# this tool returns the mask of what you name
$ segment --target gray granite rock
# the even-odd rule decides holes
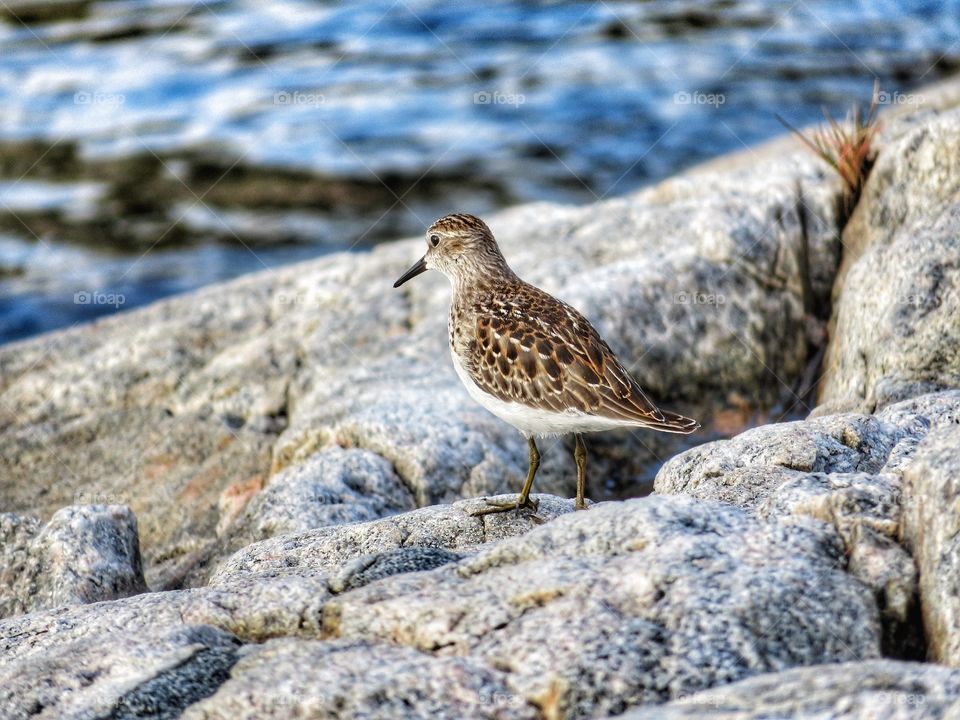
[[[870,658],[879,655],[880,629],[871,592],[843,571],[842,549],[836,535],[827,528],[799,521],[791,525],[763,523],[730,506],[681,498],[653,497],[625,502],[599,504],[588,511],[563,516],[520,537],[488,546],[457,564],[381,580],[331,598],[322,611],[326,637],[402,644],[440,656],[469,656],[506,672],[509,689],[549,717],[592,717],[622,711],[636,704],[660,701],[758,673],[803,664]]]
[[[843,542],[848,572],[873,590],[884,625],[884,654],[904,658],[924,657],[923,638],[917,626],[917,570],[912,558],[899,542],[902,514],[901,482],[898,475],[887,473],[807,473],[783,482],[756,510],[759,517],[775,521],[798,516],[814,517],[835,528]]]
[[[4,617],[21,611],[25,598],[19,597],[14,587],[20,578],[26,574],[27,568],[33,564],[31,544],[41,527],[40,521],[36,518],[23,516],[12,513],[1,513],[0,518],[0,617]]]
[[[227,682],[211,697],[192,706],[183,716],[184,720],[283,720],[294,717],[329,717],[381,719],[408,718],[436,719],[513,718],[520,720],[539,717],[535,708],[508,688],[505,672],[468,657],[442,657],[384,643],[352,642],[321,642],[283,639],[244,649]]]
[[[370,253],[341,254],[207,288],[87,326],[0,348],[0,507],[45,518],[61,507],[79,502],[128,504],[140,519],[147,581],[160,590],[204,583],[209,569],[247,537],[304,524],[360,519],[417,506],[519,489],[526,466],[526,447],[517,433],[473,404],[453,374],[445,344],[448,290],[440,277],[424,277],[396,292],[391,281],[423,251],[422,238],[384,246]],[[668,405],[707,417],[730,404],[769,405],[794,379],[807,364],[809,345],[805,334],[813,308],[825,306],[840,250],[834,209],[840,186],[832,174],[800,149],[758,155],[751,166],[697,171],[635,194],[580,208],[538,203],[487,217],[517,272],[583,308],[646,387]],[[314,492],[318,486],[276,475],[336,446],[376,453],[393,469],[375,482],[384,504],[380,508],[345,492],[337,510],[285,517],[280,495]],[[592,477],[617,485],[638,483],[684,440],[651,433],[621,433],[591,442]],[[571,494],[575,477],[568,447],[553,441],[546,443],[538,491]],[[264,487],[267,493],[244,523],[249,504]],[[343,472],[331,465],[322,472],[331,479]]]
[[[890,472],[898,472],[911,461],[917,447],[931,430],[953,427],[960,423],[960,390],[952,390],[918,396],[886,407],[876,415],[879,420],[889,426],[895,428],[899,438],[886,459],[884,470]]]
[[[250,501],[234,527],[222,530],[220,534],[229,534],[232,544],[241,546],[278,535],[296,533],[329,526],[375,519],[416,508],[411,494],[396,475],[392,467],[380,456],[366,450],[332,447],[316,453],[301,464],[293,465],[271,477],[267,486]]]
[[[894,474],[844,473],[808,473],[789,480],[778,487],[756,510],[758,517],[772,520],[799,515],[812,517],[832,525],[841,537],[853,560],[859,544],[885,538],[890,541],[897,540],[901,523],[901,479]]]
[[[280,536],[249,545],[222,563],[212,575],[210,582],[214,584],[229,582],[238,577],[259,573],[300,568],[329,573],[338,570],[347,562],[360,558],[365,562],[372,562],[368,557],[405,548],[425,548],[455,550],[468,550],[482,544],[522,534],[549,520],[574,510],[574,501],[534,493],[533,497],[539,504],[537,512],[524,511],[475,516],[470,511],[484,507],[486,503],[481,499],[461,501],[448,506],[434,506],[370,522],[323,528],[292,535]],[[516,499],[514,495],[499,499]]]
[[[344,592],[380,579],[433,568],[450,563],[484,543],[506,539],[528,531],[564,513],[573,513],[573,501],[549,496],[533,496],[540,502],[537,514],[528,511],[476,517],[466,511],[483,505],[483,500],[463,501],[453,506],[436,506],[370,522],[341,525],[256,543],[240,553],[223,567],[210,586],[183,590],[148,593],[107,603],[66,607],[0,622],[0,657],[9,659],[48,651],[50,647],[101,634],[127,635],[142,627],[164,627],[184,623],[213,625],[250,643],[281,636],[317,637],[320,633],[321,611],[331,592]],[[461,554],[449,548],[462,548]]]
[[[174,720],[188,706],[213,693],[226,678],[237,657],[239,642],[227,634],[209,627],[183,625],[172,628],[145,627],[139,632],[117,635],[108,633],[50,646],[44,654],[12,660],[0,657],[0,716],[8,720],[44,719],[59,720],[90,718],[155,718],[159,720]]]
[[[899,437],[897,430],[870,416],[848,413],[792,422],[760,426],[732,438],[702,445],[670,459],[658,472],[653,488],[661,494],[685,494],[700,498],[734,503],[748,509],[756,509],[783,483],[800,478],[809,473],[879,472]]]
[[[955,666],[960,664],[960,534],[960,422],[951,427],[939,429],[929,434],[919,447],[915,459],[903,470],[905,503],[903,536],[919,568],[921,611],[931,659]]]
[[[845,255],[837,286],[820,402],[830,407],[872,411],[894,402],[940,389],[960,387],[960,296],[960,140],[960,111],[954,108],[917,126],[882,149],[868,179],[862,197],[843,234]]]
[[[144,594],[108,602],[58,608],[0,621],[0,664],[14,672],[37,667],[31,682],[51,693],[97,666],[88,649],[100,645],[105,658],[117,660],[142,637],[147,646],[164,633],[195,625],[211,626],[249,643],[277,642],[244,649],[229,679],[215,695],[190,707],[188,717],[288,717],[297,712],[320,714],[341,706],[346,716],[376,714],[381,704],[408,703],[413,717],[466,717],[591,716],[623,711],[643,702],[658,702],[754,674],[807,664],[878,656],[881,630],[872,593],[843,571],[842,544],[832,528],[801,519],[791,524],[765,523],[734,507],[683,498],[660,497],[596,505],[584,512],[569,512],[570,501],[540,496],[539,516],[511,513],[464,520],[470,502],[452,508],[431,508],[369,522],[312,531],[257,555],[261,573],[249,560],[224,569],[210,587]],[[156,698],[167,692],[146,665],[123,686],[123,698]],[[211,691],[233,654],[227,653],[214,662],[203,691]],[[68,680],[53,668],[64,652],[73,658]],[[94,700],[78,695],[77,706],[93,717]],[[444,549],[466,528],[459,552]],[[200,653],[211,643],[196,642],[188,653]],[[187,688],[196,676],[187,664]]]
[[[685,495],[735,504],[769,520],[809,516],[833,526],[844,544],[848,571],[874,590],[884,623],[884,652],[899,657],[923,657],[923,639],[916,626],[917,568],[901,543],[903,512],[901,472],[928,433],[955,423],[960,414],[960,391],[945,391],[921,396],[889,406],[875,416],[847,413],[823,415],[797,422],[759,427],[727,440],[699,446],[671,459],[659,471],[654,486],[659,493]]]
[[[44,657],[71,643],[99,638],[123,639],[186,624],[214,626],[247,642],[260,642],[274,637],[289,636],[315,637],[320,633],[321,609],[329,595],[326,575],[303,571],[294,573],[266,573],[237,579],[226,586],[148,593],[112,601],[40,611],[0,621],[0,662],[7,663],[33,657]]]
[[[621,716],[622,720],[680,720],[686,718],[710,720],[871,720],[949,720],[960,717],[960,670],[933,665],[882,660],[864,662],[835,664],[792,669],[763,675],[694,694],[663,705],[640,708]]]
[[[405,547],[361,557],[346,563],[329,581],[329,587],[332,593],[339,593],[366,585],[373,581],[403,573],[430,570],[463,559],[467,555],[440,548],[428,547]]]
[[[47,517],[62,507],[75,504],[128,505],[138,517],[145,576],[151,588],[178,587],[196,564],[208,555],[217,537],[216,530],[224,509],[231,515],[261,488],[270,471],[270,445],[266,435],[243,428],[234,428],[215,416],[174,414],[162,404],[135,406],[119,411],[99,406],[97,399],[90,399],[86,410],[68,408],[69,417],[28,423],[29,413],[17,415],[21,422],[0,431],[0,506]],[[110,376],[98,363],[108,366],[118,357],[139,356],[116,340],[108,358],[77,361],[85,369],[76,371],[76,393],[99,377],[100,384],[123,383],[127,375]],[[38,377],[29,398],[36,398],[52,391],[59,381]],[[151,343],[137,332],[131,335],[130,343]],[[114,391],[103,388],[98,402],[106,402]],[[152,373],[148,360],[144,360],[143,375]],[[96,324],[85,332],[95,333]],[[135,396],[128,403],[142,402]]]
[[[193,559],[192,569],[183,584],[194,585],[206,581],[215,564],[240,549],[262,539],[314,529],[375,519],[415,508],[413,495],[388,462],[369,450],[333,446],[317,452],[301,463],[290,466],[272,476],[262,491],[259,484],[241,491],[241,497],[226,494],[221,497],[217,539],[207,545],[201,556]]]
[[[889,406],[875,416],[850,413],[814,416],[806,420],[757,427],[732,438],[699,446],[670,459],[659,471],[654,486],[656,491],[665,494],[684,494],[704,499],[725,501],[755,511],[786,483],[806,483],[811,473],[819,476],[854,473],[892,476],[877,482],[890,492],[901,470],[911,459],[918,445],[931,430],[955,425],[960,417],[960,391],[951,390],[920,396]],[[768,504],[768,514],[777,506]]]
[[[0,617],[71,604],[88,603],[134,595],[146,591],[141,562],[136,518],[127,506],[70,506],[59,511],[42,528],[36,520],[9,514],[0,515]]]

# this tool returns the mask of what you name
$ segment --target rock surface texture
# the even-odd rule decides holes
[[[120,506],[73,506],[58,511],[44,527],[37,520],[9,514],[0,515],[0,617],[71,604],[96,602],[137,594],[146,590],[142,569],[136,518],[128,508]]]
[[[504,673],[482,662],[462,657],[437,657],[407,647],[365,642],[321,642],[284,639],[248,647],[231,673],[231,678],[216,695],[194,705],[183,716],[184,720],[253,720],[298,717],[360,717],[387,720],[408,717],[437,718],[513,718],[533,720],[539,716],[535,709],[510,690]]]
[[[917,453],[930,436],[956,428],[960,412],[960,391],[954,390],[924,395],[892,405],[875,415],[848,413],[819,416],[803,421],[758,427],[728,440],[705,444],[673,458],[659,471],[654,485],[658,493],[687,495],[706,500],[718,500],[738,505],[765,519],[777,521],[806,515],[833,528],[844,547],[848,571],[874,590],[886,624],[885,650],[892,655],[912,657],[924,652],[916,621],[918,567],[901,541],[907,530],[905,508],[912,508],[912,495],[934,492],[929,486],[924,490],[904,491],[904,473],[916,473]],[[941,513],[949,506],[940,503],[934,512]],[[960,463],[960,444],[953,448]]]
[[[422,506],[516,489],[522,484],[527,451],[521,436],[471,401],[453,372],[445,342],[449,290],[441,277],[430,274],[396,291],[391,282],[423,252],[423,238],[383,246],[370,254],[344,254],[252,276],[82,327],[0,349],[0,507],[45,518],[63,506],[79,503],[128,504],[139,518],[147,581],[154,590],[202,584],[209,569],[246,542],[337,522],[363,520]],[[516,208],[487,218],[513,267],[524,277],[580,307],[645,386],[664,403],[707,419],[726,407],[734,430],[747,421],[740,409],[769,406],[798,381],[808,360],[809,308],[826,305],[841,249],[834,210],[840,187],[828,170],[797,148],[756,157],[753,166],[688,173],[633,195],[582,208],[541,204]],[[673,435],[623,432],[591,443],[593,477],[615,484],[635,484],[680,446]],[[546,443],[537,491],[570,494],[576,476],[568,448],[555,441]]]
[[[897,401],[935,390],[960,387],[960,172],[960,113],[952,111],[913,127],[880,153],[861,199],[843,234],[845,250],[843,269],[835,287],[836,299],[820,401],[835,407],[871,411]]]
[[[765,523],[732,506],[680,498],[657,497],[596,505],[586,512],[570,512],[572,502],[540,496],[540,516],[496,516],[480,520],[455,507],[463,523],[494,524],[455,551],[437,547],[444,529],[453,530],[448,508],[430,508],[387,519],[314,531],[256,554],[271,559],[275,567],[251,566],[249,560],[228,563],[210,587],[145,594],[105,603],[60,608],[0,621],[0,654],[9,677],[54,664],[69,675],[53,679],[64,686],[87,673],[99,679],[89,695],[128,703],[130,693],[153,698],[165,691],[172,655],[185,658],[182,672],[193,678],[189,657],[230,678],[217,692],[209,692],[212,680],[190,692],[210,696],[190,708],[191,717],[267,717],[316,716],[342,705],[358,715],[375,710],[386,696],[382,717],[409,703],[411,716],[522,717],[551,716],[586,717],[621,712],[639,703],[663,701],[760,673],[811,664],[874,658],[880,653],[880,626],[872,592],[843,570],[842,547],[831,533],[804,521],[787,526]],[[2,698],[0,717],[27,717],[42,689],[36,677]],[[156,651],[159,656],[116,677],[104,670],[106,663]],[[50,692],[42,702],[51,718],[86,700]],[[401,528],[436,528],[386,550]],[[264,643],[247,646],[237,655],[234,643]],[[290,674],[298,664],[311,670]],[[173,642],[169,651],[153,646]]]
[[[532,204],[488,218],[516,271],[583,309],[655,398],[707,421],[695,448],[664,436],[624,432],[591,439],[591,472],[611,493],[654,478],[655,495],[572,508],[572,464],[561,442],[545,441],[536,510],[477,516],[485,495],[517,490],[526,466],[523,438],[470,401],[450,367],[445,346],[447,287],[427,276],[395,292],[389,285],[422,251],[422,240],[398,242],[364,255],[342,255],[247,278],[80,328],[0,349],[0,504],[0,648],[0,718],[104,718],[584,718],[960,718],[960,526],[960,227],[960,92],[949,87],[928,93],[929,107],[890,118],[877,141],[877,160],[849,223],[837,228],[840,187],[831,172],[788,141],[715,162],[633,195],[581,208]],[[822,356],[821,404],[807,416]],[[775,407],[793,422],[764,423]]]
[[[181,625],[170,629],[144,628],[139,631],[113,635],[94,635],[48,646],[44,653],[6,661],[0,667],[0,713],[7,720],[110,717],[123,718],[176,718],[189,705],[211,694],[228,676],[231,667],[236,661],[240,643],[227,634],[206,626]]]
[[[954,666],[960,665],[960,538],[960,413],[957,413],[954,426],[930,434],[918,448],[916,460],[904,470],[905,511],[902,533],[918,565],[920,577],[921,608],[931,659]]]
[[[706,720],[767,720],[771,718],[792,718],[796,720],[878,720],[938,720],[957,717],[960,712],[960,671],[933,665],[887,661],[869,661],[796,669],[765,675],[696,694],[661,706],[641,709],[622,716],[622,720],[676,720],[698,718]]]

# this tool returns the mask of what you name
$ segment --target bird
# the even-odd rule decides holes
[[[433,222],[426,231],[427,252],[394,282],[394,289],[430,269],[446,275],[452,288],[448,322],[449,343],[455,370],[472,399],[520,432],[527,439],[529,458],[526,480],[516,501],[489,500],[475,515],[538,507],[529,497],[541,458],[535,439],[573,434],[577,478],[575,508],[585,509],[586,467],[587,453],[582,434],[619,428],[641,428],[688,435],[700,427],[697,421],[655,406],[590,322],[577,309],[519,278],[507,263],[489,227],[481,218],[465,213],[452,213]]]

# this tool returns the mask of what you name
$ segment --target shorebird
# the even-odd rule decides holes
[[[528,440],[529,460],[527,476],[516,502],[493,502],[475,515],[537,506],[529,497],[541,458],[534,438],[572,434],[576,437],[574,455],[577,469],[576,508],[585,509],[586,455],[583,433],[634,427],[688,435],[700,427],[695,420],[655,407],[588,320],[578,310],[519,278],[508,265],[490,229],[480,218],[457,212],[435,221],[426,232],[427,252],[394,283],[394,289],[427,270],[439,270],[451,281],[452,293],[448,323],[450,348],[455,369],[473,400],[516,429]]]

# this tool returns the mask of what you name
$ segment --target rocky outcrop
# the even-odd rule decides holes
[[[237,280],[82,327],[0,349],[0,498],[3,508],[47,517],[62,506],[90,502],[129,505],[139,518],[147,580],[155,590],[202,584],[208,571],[235,548],[268,535],[516,489],[522,482],[527,457],[523,438],[470,401],[452,370],[445,345],[448,290],[442,277],[424,277],[397,292],[390,284],[422,251],[422,238],[383,246],[370,254],[342,254]],[[790,383],[798,382],[811,353],[808,332],[815,308],[826,305],[840,250],[834,209],[840,186],[826,168],[797,149],[758,156],[751,166],[696,171],[629,196],[579,208],[537,203],[487,218],[517,272],[582,308],[651,393],[678,410],[688,410],[705,419],[728,408],[721,432],[740,429],[755,409],[772,404]],[[602,495],[605,487],[633,487],[678,446],[679,439],[646,432],[591,442],[592,496]],[[575,474],[567,448],[546,442],[537,490],[569,495]],[[379,455],[359,470],[360,455],[337,448]],[[357,472],[365,477],[358,490],[348,486]]]
[[[572,503],[541,496],[538,514],[506,514],[474,519],[459,505],[460,516],[488,527],[479,544],[452,551],[437,547],[441,531],[407,538],[405,547],[382,549],[399,528],[452,526],[447,508],[432,508],[380,520],[317,531],[259,551],[276,565],[271,570],[232,560],[209,587],[147,594],[105,603],[58,608],[0,622],[0,658],[11,674],[35,667],[58,684],[62,677],[47,668],[68,656],[70,678],[89,672],[104,682],[90,691],[99,701],[149,695],[164,684],[170,657],[158,648],[157,665],[145,663],[118,678],[98,671],[104,661],[148,652],[140,645],[197,626],[211,626],[246,643],[278,640],[235,653],[219,633],[188,644],[181,657],[197,657],[215,647],[219,673],[196,690],[210,696],[190,709],[193,717],[287,717],[341,705],[360,715],[410,701],[420,718],[432,711],[521,718],[537,715],[583,717],[621,712],[639,703],[662,701],[759,673],[802,665],[878,657],[881,632],[872,593],[842,570],[842,548],[833,532],[801,521],[788,525],[767,524],[732,506],[664,496],[596,505],[586,512],[555,513]],[[39,690],[29,683],[5,698],[0,713],[16,718],[32,707]],[[71,707],[101,708],[86,696],[50,693],[42,700],[50,716]],[[209,692],[212,682],[239,657],[230,677],[216,693]],[[286,671],[298,661],[312,668],[292,675]]]
[[[806,420],[756,427],[730,439],[701,445],[671,459],[659,470],[654,487],[658,493],[691,495],[699,498],[729,502],[754,511],[771,502],[772,495],[786,483],[817,473],[826,475],[857,473],[898,475],[913,458],[917,447],[931,430],[955,426],[960,415],[960,390],[923,395],[891,406],[875,415],[848,413],[812,417]]]
[[[0,516],[0,617],[78,603],[89,603],[134,595],[146,590],[142,569],[136,519],[128,508],[121,506],[74,506],[59,510],[43,528],[37,520],[7,513]]]
[[[506,681],[507,674],[483,662],[466,657],[432,655],[408,647],[366,642],[320,642],[283,639],[245,648],[228,681],[211,697],[192,706],[183,716],[184,720],[279,720],[297,716],[328,717],[360,717],[387,720],[404,717],[429,718],[458,718],[534,720],[539,717],[536,708],[512,691]]]
[[[842,235],[845,249],[843,268],[835,286],[835,305],[819,402],[834,408],[872,411],[894,402],[939,389],[960,387],[960,268],[960,115],[954,110],[917,125],[882,150],[865,188],[864,194]]]
[[[793,669],[764,675],[692,695],[661,706],[639,709],[622,716],[622,720],[680,720],[686,718],[710,720],[758,720],[772,718],[790,718],[794,720],[875,720],[879,718],[894,720],[938,720],[955,717],[960,710],[960,671],[933,665],[875,660],[870,661]]]
[[[586,717],[619,712],[635,704],[666,699],[759,672],[817,661],[875,657],[879,652],[879,630],[871,593],[838,568],[840,547],[832,536],[799,524],[789,527],[760,523],[733,507],[678,498],[655,497],[618,503],[605,503],[555,520],[523,536],[483,549],[475,556],[431,572],[399,577],[395,582],[371,584],[332,599],[324,608],[323,627],[327,637],[400,643],[431,653],[469,655],[508,671],[509,687],[547,715]],[[825,636],[816,626],[828,622],[836,632]]]
[[[336,446],[316,453],[301,464],[291,466],[273,476],[265,488],[244,504],[238,518],[227,517],[221,512],[221,534],[231,548],[243,547],[253,542],[280,535],[302,532],[312,529],[379,518],[416,507],[412,494],[396,474],[392,466],[381,457],[367,450],[357,449],[345,450]]]
[[[875,591],[885,626],[884,649],[888,654],[957,663],[960,658],[955,574],[949,559],[955,555],[951,471],[960,455],[955,435],[960,409],[960,372],[956,350],[960,336],[960,271],[958,267],[960,113],[953,109],[895,120],[883,135],[880,152],[861,199],[843,233],[844,259],[834,286],[834,306],[819,405],[810,419],[793,423],[760,427],[729,440],[698,447],[668,461],[655,479],[656,491],[734,503],[773,522],[805,515],[832,526],[843,541],[848,570]]]
[[[704,444],[672,458],[658,472],[654,486],[657,492],[665,494],[688,494],[695,497],[733,503],[754,511],[786,482],[798,479],[809,473],[826,473],[879,472],[896,438],[873,416],[846,414],[757,427],[729,440]]]
[[[669,437],[624,433],[591,443],[591,473],[616,491],[667,457],[655,479],[656,495],[573,510],[572,501],[539,493],[537,510],[478,516],[484,500],[463,498],[517,489],[526,465],[523,439],[470,401],[445,357],[447,289],[439,278],[424,278],[396,293],[389,282],[422,251],[419,239],[254,276],[99,323],[0,350],[0,499],[18,514],[0,515],[0,608],[11,616],[0,622],[0,716],[254,718],[332,715],[382,717],[603,717],[631,711],[635,717],[941,717],[960,712],[955,670],[879,659],[881,655],[960,662],[956,518],[960,403],[956,363],[956,159],[960,122],[954,105],[895,120],[878,139],[880,154],[844,236],[838,280],[837,183],[817,161],[784,147],[694,171],[633,195],[585,208],[533,205],[491,216],[490,223],[519,273],[583,308],[652,395],[705,417],[714,442],[688,449]],[[800,414],[810,397],[832,296],[834,303],[821,405],[806,419],[741,430],[773,406]],[[537,488],[568,495],[574,473],[562,444],[547,440]],[[143,592],[136,513],[152,592]]]
[[[227,634],[206,626],[181,625],[171,628],[148,627],[122,634],[92,636],[48,646],[44,653],[5,661],[0,666],[0,715],[8,720],[108,717],[123,718],[176,718],[188,706],[213,693],[226,678],[236,660],[240,643]]]
[[[916,623],[917,568],[900,541],[904,531],[903,474],[927,435],[954,425],[960,414],[960,390],[925,395],[890,406],[874,416],[851,413],[818,416],[807,420],[755,428],[729,440],[702,445],[671,459],[659,472],[654,484],[658,493],[686,495],[736,504],[770,521],[806,515],[833,527],[844,544],[847,570],[874,590],[887,627],[885,651],[896,656],[923,657],[923,640]]]
[[[12,590],[16,580],[33,561],[31,549],[31,542],[39,531],[41,523],[35,518],[22,516],[11,513],[2,513],[0,517],[0,584],[0,617],[2,617],[20,612],[25,599]]]
[[[32,657],[45,657],[63,647],[80,641],[93,640],[106,644],[152,631],[160,631],[181,625],[210,625],[229,633],[245,642],[259,642],[282,636],[317,637],[320,631],[320,618],[323,606],[330,594],[327,575],[304,571],[293,573],[264,573],[236,579],[227,585],[184,590],[148,593],[108,602],[68,606],[33,613],[0,621],[0,662],[3,666]]]
[[[420,548],[425,549],[467,550],[486,543],[522,534],[542,523],[574,510],[573,501],[548,496],[532,495],[538,503],[537,512],[503,513],[481,516],[470,515],[471,511],[484,508],[487,501],[480,499],[463,501],[447,506],[435,506],[372,522],[322,528],[298,534],[281,536],[249,545],[222,563],[212,575],[211,583],[219,583],[229,579],[258,573],[281,571],[293,568],[332,572],[349,560],[404,549]],[[514,495],[499,498],[503,500],[516,499]]]
[[[902,533],[907,546],[911,551],[919,569],[921,609],[931,659],[954,666],[960,666],[960,543],[958,532],[960,525],[960,413],[952,426],[929,434],[917,449],[916,459],[904,469],[904,517]]]

